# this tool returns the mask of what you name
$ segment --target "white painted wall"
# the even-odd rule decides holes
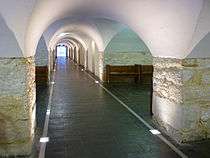
[[[25,37],[30,19],[33,9],[34,6],[37,1],[37,0],[8,0],[0,0],[0,36],[0,45],[1,43],[0,52],[0,56],[5,57],[9,57],[24,56],[25,54],[24,50],[25,46]],[[34,54],[35,54],[36,49],[33,50]],[[2,25],[4,25],[4,29],[2,29]],[[38,45],[38,41],[37,39],[37,43]]]
[[[199,42],[193,49],[191,53],[186,57],[188,58],[203,58],[207,57],[210,58],[210,33],[209,33],[200,41]]]
[[[105,50],[105,53],[118,53],[135,52],[141,52],[150,53],[150,51],[145,44],[136,33],[131,30],[131,29],[126,27],[115,35],[111,40],[107,46]]]
[[[36,66],[47,66],[48,64],[48,51],[47,46],[45,42],[44,37],[42,36],[38,44],[35,56],[35,62]]]
[[[95,40],[98,47],[99,51],[105,51],[106,48],[109,43],[117,33],[121,32],[125,27],[126,29],[126,26],[121,23],[119,23],[119,22],[106,19],[94,19],[94,22],[96,26],[100,33],[102,40],[103,38],[104,48],[102,49],[100,48],[97,41],[93,38]]]
[[[20,47],[18,42],[14,33],[8,26],[6,23],[6,22],[2,16],[0,14],[0,56],[3,57],[11,57],[22,56],[22,51]]]
[[[208,35],[210,31],[210,1],[208,0],[204,0],[203,7],[203,8],[200,13],[199,18],[197,22],[197,27],[196,25],[195,31],[193,35],[192,41],[189,47],[189,52],[191,52],[188,56],[188,57],[193,58],[197,58],[210,57],[209,45],[209,35]]]

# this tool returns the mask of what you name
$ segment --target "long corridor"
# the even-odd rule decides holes
[[[179,156],[156,136],[151,134],[148,128],[133,116],[118,102],[109,94],[102,89],[101,87],[76,65],[68,59],[64,58],[58,58],[57,63],[55,77],[55,82],[52,100],[52,106],[50,118],[48,135],[50,140],[47,145],[45,156],[47,158],[151,158],[149,157],[158,158],[175,158]]]

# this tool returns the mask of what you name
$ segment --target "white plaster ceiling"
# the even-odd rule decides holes
[[[77,42],[73,39],[63,39],[59,41],[55,44],[57,45],[61,43],[67,44],[68,45],[73,46],[74,49],[74,47],[78,48],[80,44],[80,43]]]
[[[24,52],[25,42],[25,38],[26,32],[28,25],[29,20],[30,20],[33,9],[34,5],[35,7],[36,0],[0,0],[0,20],[1,18],[0,22],[0,43],[2,44],[0,48],[0,56],[7,57],[23,56]],[[2,29],[2,25],[4,25],[4,29]]]
[[[203,8],[201,12],[200,13],[199,18],[197,22],[197,25],[194,32],[191,44],[190,44],[188,52],[190,52],[191,53],[187,56],[191,58],[196,57],[200,58],[205,57],[210,57],[210,35],[209,37],[210,29],[210,0],[205,0],[203,4]]]
[[[209,4],[209,0],[160,0],[113,0],[37,0],[6,0],[0,0],[1,3],[0,10],[1,17],[5,20],[5,23],[10,31],[14,34],[14,38],[17,42],[22,50],[21,54],[14,52],[14,56],[30,56],[34,55],[38,42],[42,34],[50,25],[59,20],[70,17],[81,18],[81,17],[87,21],[94,18],[101,19],[99,18],[111,19],[127,25],[138,34],[148,47],[153,55],[154,56],[166,57],[183,58],[187,56],[199,42],[204,37],[210,32],[210,28],[209,23],[210,19],[209,12],[210,8]],[[0,49],[1,56],[7,56],[9,55]],[[104,28],[103,22],[94,25]],[[107,34],[101,32],[101,36],[105,36]],[[198,56],[207,56],[201,52],[202,53]],[[0,40],[4,40],[3,36]]]
[[[60,34],[69,32],[70,33],[81,32],[85,34],[90,38],[95,41],[98,47],[99,51],[104,51],[106,47],[113,37],[119,32],[126,27],[126,26],[114,21],[112,21],[108,19],[100,19],[94,18],[86,20],[87,19],[80,18],[71,17],[63,19],[57,21],[48,27],[48,29],[44,32],[44,36],[48,44],[52,38],[54,38]]]
[[[53,49],[56,45],[62,41],[74,41],[78,44],[80,44],[86,51],[88,48],[89,39],[88,37],[84,35],[80,35],[72,33],[69,33],[63,36],[58,36],[57,38],[57,36],[51,39],[49,46],[49,49]]]
[[[104,49],[104,43],[102,38],[100,34],[97,29],[98,28],[93,28],[95,27],[88,24],[80,23],[70,23],[72,24],[65,25],[59,29],[55,32],[49,36],[47,37],[51,37],[46,40],[50,40],[49,43],[50,46],[53,46],[53,41],[57,41],[55,40],[65,38],[60,35],[64,34],[71,35],[77,36],[77,38],[82,44],[82,40],[83,42],[88,38],[95,40],[101,49]]]

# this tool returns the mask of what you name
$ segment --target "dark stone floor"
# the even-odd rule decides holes
[[[150,91],[151,87],[148,85],[131,84],[125,83],[112,83],[108,84],[105,84],[106,89],[107,88],[121,100],[125,103],[133,110],[144,119],[154,127],[155,125],[150,114]],[[187,144],[181,144],[183,145],[177,144],[172,139],[171,141],[175,146],[184,152],[190,158],[210,158],[210,140],[191,142]],[[167,135],[164,136],[166,137],[170,140],[171,139],[167,137]]]
[[[35,140],[34,148],[33,152],[33,156],[31,157],[38,157],[39,149],[40,147],[39,140],[42,135],[43,132],[45,119],[47,108],[49,97],[49,87],[46,85],[37,85],[36,88],[36,120]]]
[[[123,83],[115,82],[117,83],[112,82],[114,83],[104,84],[104,86],[115,95],[122,101],[127,105],[134,111],[139,115],[149,122],[152,123],[151,109],[150,104],[151,106],[151,85],[144,85],[132,83]]]
[[[178,157],[171,149],[155,136],[151,134],[147,128],[138,120],[127,112],[127,110],[109,95],[86,74],[78,69],[74,64],[64,59],[58,59],[57,70],[55,77],[55,84],[52,103],[52,111],[49,124],[49,134],[50,139],[46,149],[46,158],[147,158],[151,157],[156,158],[173,158]],[[144,101],[138,103],[142,104]]]
[[[110,157],[152,157],[156,158],[161,157],[166,157],[170,158],[177,157],[169,148],[149,133],[141,123],[130,115],[122,106],[108,95],[85,74],[79,70],[76,66],[68,61],[60,59],[58,65],[58,70],[56,76],[56,82],[53,105],[53,113],[51,117],[49,134],[50,138],[50,142],[47,147],[46,157],[70,157],[75,158]],[[148,122],[153,125],[149,110],[150,98],[150,86],[144,86],[136,84],[117,83],[113,83],[108,85],[105,85],[108,89]],[[42,135],[46,110],[48,102],[48,86],[37,86],[37,121],[35,150],[38,151],[33,155],[37,155],[39,148],[39,139]],[[191,158],[210,158],[210,140],[195,142],[184,145],[174,144]]]
[[[37,126],[36,126],[39,133],[42,133],[43,132],[45,117],[48,103],[49,97],[48,98],[49,94],[49,90],[47,85],[37,85],[36,90],[37,91],[36,102],[37,106],[36,107],[36,117],[37,115],[36,120]]]

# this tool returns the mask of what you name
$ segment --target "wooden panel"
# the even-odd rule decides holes
[[[48,67],[46,66],[36,66],[36,84],[40,85],[44,85],[48,83]]]
[[[141,75],[142,84],[152,84],[153,72],[153,66],[151,65],[142,65],[141,70],[142,74]]]
[[[135,67],[133,66],[111,66],[110,68],[110,72],[126,73],[128,73],[128,72],[132,73],[136,72]]]
[[[141,69],[142,67],[142,74],[152,74],[153,72],[153,66],[151,65],[142,65]]]
[[[107,65],[106,68],[106,77],[108,82],[113,81],[123,82],[126,81],[130,80],[130,78],[135,79],[135,83],[138,80],[140,71],[139,72],[140,68],[139,70],[139,65],[133,65],[119,66],[115,66]]]
[[[131,81],[131,79],[134,79],[135,82],[139,82],[143,84],[152,84],[153,68],[153,66],[151,65],[134,65],[120,66],[106,65],[106,81],[109,82],[124,82]]]

